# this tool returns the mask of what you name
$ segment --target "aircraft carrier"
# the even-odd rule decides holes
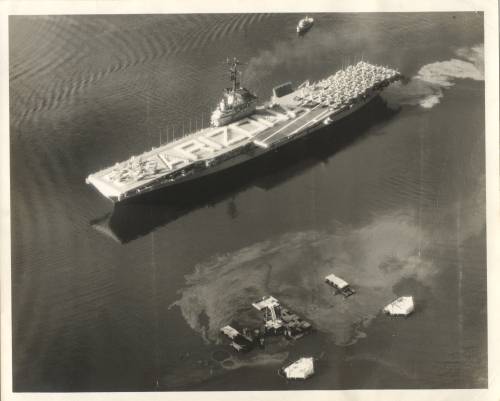
[[[288,82],[275,87],[270,101],[260,106],[256,105],[257,97],[247,89],[240,86],[238,69],[239,61],[235,59],[230,63],[232,87],[226,89],[220,102],[211,119],[211,127],[200,130],[92,174],[86,178],[86,182],[92,185],[104,196],[114,202],[120,202],[162,188],[169,187],[219,172],[260,156],[310,134],[357,111],[377,96],[385,87],[402,78],[400,72],[387,67],[374,65],[363,61],[339,70],[335,74],[317,82],[305,82],[295,88]]]

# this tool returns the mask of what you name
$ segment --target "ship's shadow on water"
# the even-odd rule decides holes
[[[251,187],[258,187],[264,190],[270,190],[320,163],[327,163],[332,156],[362,139],[369,133],[369,129],[392,118],[398,111],[388,107],[381,97],[377,97],[358,112],[332,125],[322,128],[309,136],[288,144],[276,151],[270,152],[255,159],[224,171],[170,188],[166,188],[116,204],[109,214],[89,221],[93,228],[121,243],[126,243],[145,235],[159,227],[164,226],[199,208],[215,205],[226,200],[230,200],[240,192]],[[228,212],[231,217],[235,217],[238,212],[233,202],[229,202]]]

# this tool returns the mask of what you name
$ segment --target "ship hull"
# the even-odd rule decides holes
[[[104,196],[114,202],[119,202],[168,187],[177,187],[182,184],[216,174],[262,156],[312,134],[320,128],[334,124],[362,108],[373,100],[387,86],[401,78],[401,74],[394,70],[361,61],[315,83],[305,82],[293,90],[286,85],[287,90],[275,91],[270,103],[256,108],[252,113],[227,125],[202,129],[150,150],[92,174],[87,177],[86,182],[92,185]]]
[[[312,23],[311,25],[309,25],[302,27],[297,26],[297,28],[296,30],[299,35],[307,33],[312,27]]]
[[[376,98],[380,94],[380,90],[375,90],[363,101],[361,101],[346,110],[334,114],[328,113],[316,122],[308,126],[285,142],[278,145],[280,146],[266,148],[254,147],[235,156],[221,163],[216,166],[207,168],[197,173],[187,175],[172,182],[169,181],[150,184],[149,188],[145,188],[139,192],[136,191],[119,197],[112,196],[106,197],[114,203],[132,200],[157,190],[170,188],[173,189],[184,186],[193,181],[199,181],[207,177],[227,170],[260,157],[271,152],[277,151],[286,145],[304,138],[325,127],[330,126],[347,117],[362,108]],[[324,121],[329,119],[327,125]]]

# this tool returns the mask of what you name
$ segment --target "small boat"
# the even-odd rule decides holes
[[[325,277],[325,282],[334,288],[338,292],[343,294],[346,298],[354,294],[356,292],[350,287],[349,283],[338,277],[333,274],[329,275]]]
[[[254,342],[252,338],[245,333],[245,328],[242,333],[231,326],[228,325],[221,328],[220,331],[225,335],[231,340],[230,346],[234,349],[239,352],[244,351],[249,351],[254,347]]]
[[[311,17],[306,16],[306,17],[300,20],[297,26],[297,33],[300,34],[306,33],[312,26],[314,23],[314,19]]]
[[[279,373],[284,376],[288,379],[297,380],[304,380],[308,378],[314,374],[314,361],[312,357],[303,357],[298,360],[294,362],[286,367],[280,369]]]
[[[411,314],[414,310],[414,301],[412,296],[403,296],[388,304],[383,310],[383,312],[391,316],[401,316],[405,317]]]

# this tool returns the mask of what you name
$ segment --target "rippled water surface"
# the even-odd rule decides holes
[[[295,26],[301,16],[292,14],[44,16],[10,17],[10,81],[12,237],[13,374],[15,391],[257,390],[262,389],[432,388],[483,387],[487,386],[483,39],[482,14],[470,13],[404,14],[317,14],[314,28],[304,37],[296,37]],[[310,139],[181,194],[162,194],[115,208],[84,183],[87,175],[204,124],[227,83],[226,56],[237,56],[245,63],[242,81],[265,101],[278,83],[319,79],[358,59],[396,67],[407,77],[356,114]],[[276,341],[264,350],[238,356],[221,343],[218,328],[234,320],[253,319],[250,302],[271,293],[312,323],[317,332],[294,343]],[[305,354],[317,357],[317,373],[310,381],[289,384],[275,373],[284,364]],[[412,318],[396,320],[380,315],[379,310],[398,295],[414,295],[417,308]],[[322,279],[333,270],[355,286],[357,294],[345,300],[333,295]]]

